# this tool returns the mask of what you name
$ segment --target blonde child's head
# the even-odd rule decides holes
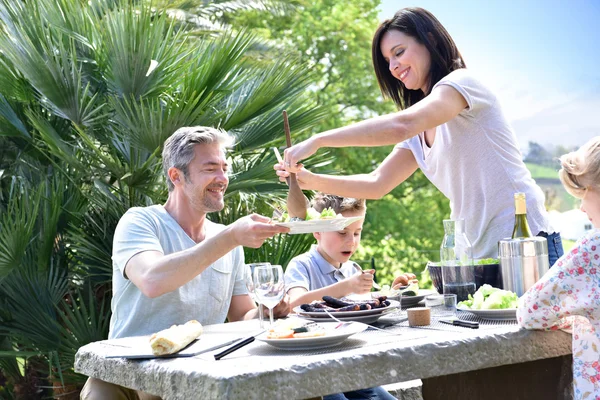
[[[564,155],[560,159],[562,168],[559,172],[560,179],[567,191],[575,197],[582,199],[581,208],[588,216],[593,224],[596,228],[600,228],[600,136],[596,136],[589,141],[577,150]]]

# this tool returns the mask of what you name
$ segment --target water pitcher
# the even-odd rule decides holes
[[[472,250],[472,246],[466,235],[464,228],[464,219],[457,220],[443,220],[445,234],[440,249],[440,255],[443,286],[443,290],[444,294],[456,294],[458,301],[467,300],[469,294],[473,295],[475,291],[475,282]]]

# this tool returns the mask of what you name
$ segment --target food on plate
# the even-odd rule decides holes
[[[430,325],[431,318],[430,307],[415,307],[407,309],[407,314],[409,326],[423,326]]]
[[[278,339],[301,338],[305,338],[325,336],[326,332],[324,328],[313,322],[309,322],[295,318],[290,318],[285,320],[281,320],[272,327],[267,334],[267,339]]]
[[[468,309],[502,309],[517,308],[518,304],[518,298],[515,292],[495,288],[488,284],[484,284],[473,295],[469,295],[467,300],[459,302],[457,306]]]
[[[343,218],[342,214],[336,214],[332,208],[326,208],[320,213],[312,207],[308,207],[305,219],[305,221],[314,220],[322,220],[338,218]],[[279,222],[291,222],[290,215],[286,212],[284,212],[279,219]]]
[[[313,207],[309,207],[307,211],[306,220],[330,219],[336,218],[340,218],[343,216],[340,214],[336,214],[334,210],[331,207],[323,209],[321,213],[317,212]]]
[[[154,355],[161,355],[172,354],[182,349],[202,334],[203,330],[202,324],[195,320],[191,320],[186,323],[181,325],[176,325],[153,334],[150,338],[150,344]]]
[[[380,296],[371,300],[357,301],[353,301],[342,298],[341,300],[330,296],[323,296],[323,301],[314,301],[309,304],[303,304],[299,307],[304,311],[309,312],[333,312],[356,311],[387,307],[391,304],[388,300],[386,296]]]
[[[392,284],[392,289],[396,290],[402,287],[410,285],[413,281],[418,281],[415,274],[409,273],[403,273],[395,278]]]
[[[400,295],[405,296],[417,296],[419,292],[418,280],[414,279],[409,282],[409,284],[401,287],[398,283],[393,289],[388,285],[383,285],[381,290],[378,292],[374,292],[374,295],[381,296],[385,296],[389,298],[395,297]]]

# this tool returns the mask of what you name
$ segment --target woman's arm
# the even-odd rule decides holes
[[[373,118],[344,127],[335,129],[318,134],[285,150],[284,159],[291,167],[291,172],[296,172],[293,168],[297,163],[315,153],[321,147],[370,147],[397,144],[418,134],[428,129],[436,127],[451,120],[467,107],[467,103],[464,97],[453,87],[446,85],[440,85],[422,100],[405,110],[390,114]]]
[[[388,193],[414,173],[418,167],[415,158],[410,150],[398,148],[393,150],[379,166],[378,168],[369,174],[365,174],[346,176],[337,176],[318,174],[314,174],[302,167],[297,173],[297,179],[303,189],[315,190],[344,197],[350,197],[368,199],[379,199]],[[283,182],[289,174],[281,165],[276,165],[277,174]]]

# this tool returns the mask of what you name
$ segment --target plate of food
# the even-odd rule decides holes
[[[368,300],[358,301],[354,301],[343,298],[339,299],[328,296],[324,296],[322,301],[315,301],[309,304],[303,304],[292,309],[299,316],[316,321],[321,321],[335,318],[341,321],[355,321],[367,323],[374,322],[380,317],[384,315],[397,310],[400,305],[399,301],[388,300],[384,297]]]
[[[261,341],[279,349],[288,350],[308,350],[324,348],[334,346],[340,344],[351,336],[366,330],[368,326],[362,323],[352,322],[345,323],[333,322],[309,322],[295,318],[282,321],[284,324],[278,324],[267,332],[256,337],[256,340]]]
[[[401,307],[409,307],[417,305],[421,301],[427,296],[433,294],[437,294],[437,291],[430,289],[419,289],[418,293],[414,295],[403,295],[401,299]]]
[[[469,295],[468,300],[462,301],[457,305],[457,309],[470,312],[483,319],[494,320],[516,320],[516,312],[518,304],[518,296],[514,292],[493,287],[488,284],[484,284],[473,295]]]
[[[474,309],[466,308],[463,306],[457,306],[457,310],[466,311],[472,313],[482,319],[491,320],[516,320],[516,308],[496,309]]]
[[[362,216],[356,216],[354,217],[334,217],[326,219],[318,219],[304,220],[285,222],[276,222],[276,225],[290,228],[289,234],[300,234],[320,232],[326,232],[342,230],[349,225],[365,217]]]

